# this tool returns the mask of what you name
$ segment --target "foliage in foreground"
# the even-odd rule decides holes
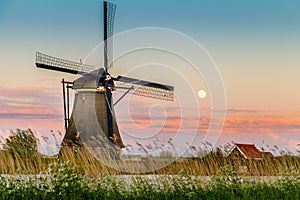
[[[260,161],[250,160],[235,160],[227,159],[217,152],[212,152],[205,157],[187,159],[182,162],[175,162],[162,169],[149,171],[153,174],[165,174],[163,175],[137,175],[133,176],[119,175],[124,173],[103,165],[84,151],[74,154],[74,149],[66,148],[61,153],[60,158],[45,158],[37,152],[37,141],[34,134],[31,130],[21,130],[17,129],[6,142],[5,150],[0,151],[0,173],[9,175],[0,175],[0,199],[300,199],[300,159],[294,156],[288,156]],[[129,163],[128,167],[132,168],[138,165],[145,165],[151,170],[156,161],[152,159],[136,163]],[[242,164],[248,171],[241,174],[238,169]],[[262,181],[262,175],[275,176]],[[208,177],[202,175],[210,175]]]
[[[0,176],[0,198],[3,199],[300,199],[300,173],[296,170],[291,174],[287,174],[272,180],[263,181],[251,180],[251,178],[235,176],[235,173],[226,166],[222,169],[225,176],[216,175],[209,178],[198,177],[182,174],[175,176],[108,176],[94,177],[83,175],[81,170],[74,166],[69,162],[63,162],[59,161],[50,165],[44,175],[29,176],[15,175]]]
[[[209,152],[206,156],[202,156],[178,160],[170,155],[163,155],[159,157],[153,157],[149,156],[144,158],[139,161],[132,161],[124,159],[119,161],[114,162],[109,166],[104,164],[95,158],[84,148],[79,148],[65,146],[61,148],[59,159],[63,161],[70,161],[73,165],[82,169],[82,173],[97,176],[105,175],[136,174],[162,174],[175,175],[179,173],[183,170],[188,174],[198,176],[207,176],[216,175],[219,170],[224,166],[231,166],[238,175],[251,176],[276,176],[280,175],[280,170],[284,169],[285,171],[290,172],[294,169],[300,170],[300,157],[287,154],[282,154],[280,157],[268,158],[261,160],[256,160],[234,159],[223,156],[222,151],[215,150],[210,147],[208,148]],[[3,150],[0,150],[0,174],[38,174],[47,170],[49,164],[57,162],[57,157],[48,158],[43,156],[38,152],[37,145],[39,141],[32,130],[23,130],[17,129],[16,131],[12,131],[12,135],[7,139]],[[111,166],[119,166],[116,168]]]

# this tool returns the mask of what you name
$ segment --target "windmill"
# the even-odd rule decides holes
[[[117,159],[119,150],[124,147],[119,131],[114,110],[114,106],[128,93],[135,95],[159,99],[169,101],[173,100],[174,87],[172,86],[147,81],[123,76],[112,77],[108,70],[113,67],[113,29],[114,17],[116,9],[116,5],[105,1],[103,2],[104,46],[104,56],[103,67],[98,68],[94,66],[88,65],[67,60],[51,56],[38,52],[36,54],[36,66],[40,68],[72,74],[78,74],[82,76],[71,82],[62,80],[63,86],[64,107],[65,125],[66,133],[62,144],[84,146],[98,158],[103,156],[100,152],[108,152],[110,158]],[[72,114],[69,117],[69,89],[75,90],[75,95]],[[112,98],[112,91],[119,90],[124,93],[118,100],[113,103]],[[67,88],[67,95],[64,93]]]

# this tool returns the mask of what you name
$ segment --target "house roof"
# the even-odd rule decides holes
[[[250,159],[261,159],[263,158],[263,154],[256,148],[254,144],[240,144],[236,143],[231,150],[228,155],[236,148],[240,151],[245,158]]]

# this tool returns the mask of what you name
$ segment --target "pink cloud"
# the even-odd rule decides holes
[[[25,129],[29,128],[36,131],[47,133],[51,130],[63,132],[64,128],[61,91],[56,89],[42,87],[0,88],[0,127],[13,130],[17,128]],[[219,130],[221,121],[210,119],[211,111],[207,108],[200,108],[201,117],[197,118],[189,117],[182,118],[180,108],[175,106],[169,106],[166,102],[161,103],[165,110],[155,110],[149,113],[152,104],[147,101],[140,100],[137,98],[131,98],[129,106],[129,116],[128,118],[127,108],[116,107],[117,120],[121,129],[137,133],[141,130],[146,132],[150,132],[154,130],[159,130],[166,135],[176,133],[181,128],[182,134],[187,134],[196,129],[199,133],[205,133],[209,131]],[[290,139],[283,140],[284,134],[293,134],[300,132],[300,118],[288,116],[255,110],[243,109],[229,109],[222,132],[221,140],[224,142],[233,140],[231,139],[246,141],[260,141],[262,137],[270,141],[284,144],[287,146],[294,146],[300,140],[297,137]],[[191,109],[186,112],[195,112]]]
[[[63,132],[63,123],[62,101],[60,92],[55,89],[43,87],[32,87],[10,88],[6,88],[0,87],[0,127],[7,130],[26,129],[31,129],[35,131],[43,133],[47,133],[51,131],[51,130]],[[1,135],[5,135],[2,132]]]
[[[223,132],[235,133],[244,132],[257,132],[264,133],[272,131],[273,132],[284,132],[289,131],[295,132],[300,130],[300,120],[298,119],[290,118],[292,119],[274,118],[265,118],[264,116],[256,115],[257,116],[252,116],[248,118],[240,118],[239,116],[235,117],[228,117],[225,122],[223,130]]]
[[[62,118],[62,103],[60,95],[56,90],[50,88],[40,87],[33,87],[11,88],[5,88],[1,87],[0,90],[0,118],[4,119],[13,118],[11,119],[24,118],[41,118],[43,119],[48,118],[52,119],[57,118]]]

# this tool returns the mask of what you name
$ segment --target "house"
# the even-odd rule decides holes
[[[251,159],[262,159],[264,158],[263,153],[258,150],[255,146],[254,144],[241,144],[235,143],[233,147],[230,150],[226,157],[240,158]]]

